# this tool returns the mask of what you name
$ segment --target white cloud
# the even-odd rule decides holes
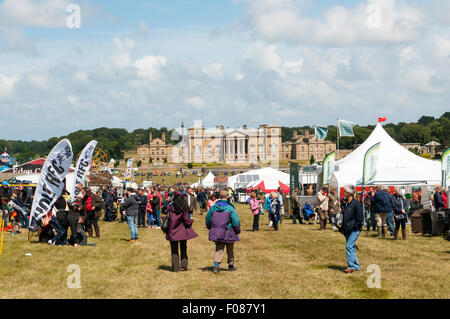
[[[203,109],[206,103],[205,102],[203,99],[197,96],[193,97],[187,98],[185,100],[185,103],[191,106],[192,106],[197,109]]]
[[[223,64],[219,63],[212,63],[214,64],[210,64],[207,66],[202,68],[202,71],[211,78],[218,79],[222,77],[222,74]]]
[[[86,83],[88,79],[88,76],[86,72],[78,72],[73,75],[72,80],[77,83]]]
[[[248,22],[252,30],[264,40],[272,42],[283,42],[291,44],[325,45],[338,46],[410,42],[418,39],[423,33],[427,18],[419,9],[397,0],[369,0],[350,9],[340,6],[329,7],[320,19],[313,19],[306,16],[304,12],[308,5],[307,1],[283,0],[241,0],[247,4],[247,14]],[[379,24],[368,24],[372,19],[373,14],[377,14]],[[377,10],[367,12],[367,8],[372,5]]]
[[[0,99],[7,97],[13,92],[15,86],[18,81],[18,77],[14,76],[9,77],[2,74],[0,74]]]
[[[49,0],[41,1],[19,0],[6,0],[0,4],[0,17],[3,22],[7,22],[11,24],[16,24],[22,26],[45,27],[57,28],[66,26],[66,22],[68,15],[66,12],[67,6],[72,3],[67,0]]]
[[[138,75],[142,78],[148,80],[153,80],[158,79],[161,75],[161,69],[167,65],[167,59],[163,56],[147,56],[135,61],[134,65],[138,70]]]

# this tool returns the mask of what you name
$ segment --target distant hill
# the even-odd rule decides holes
[[[170,139],[173,131],[163,127],[159,129],[154,128],[142,129],[137,129],[130,133],[126,129],[116,128],[99,128],[91,130],[80,130],[61,137],[53,137],[46,141],[26,141],[0,140],[0,151],[6,147],[10,155],[17,157],[17,161],[21,163],[41,157],[45,157],[57,142],[63,138],[68,138],[72,144],[75,156],[79,153],[82,149],[90,140],[94,139],[98,141],[98,147],[104,150],[111,157],[117,159],[122,159],[124,150],[134,149],[140,145],[149,143],[149,133],[152,132],[153,138],[157,137],[161,137],[163,132],[166,133],[166,142],[173,145],[177,142]],[[418,143],[425,144],[433,140],[442,144],[440,149],[445,149],[450,147],[450,112],[447,112],[437,119],[431,116],[422,116],[416,123],[407,123],[401,122],[397,124],[388,123],[384,125],[385,130],[397,141],[401,143]],[[354,144],[361,144],[370,134],[375,126],[355,126],[355,137],[342,138],[339,146],[343,149],[351,149]],[[294,130],[303,130],[308,129],[312,135],[314,132],[313,126],[306,126],[302,127],[282,127],[282,138],[283,142],[292,139]],[[337,130],[335,125],[330,125],[326,139],[335,142]]]

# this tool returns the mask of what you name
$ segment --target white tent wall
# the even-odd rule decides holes
[[[439,161],[434,161],[423,158],[414,154],[402,146],[389,136],[379,123],[372,133],[363,144],[347,156],[336,163],[337,165],[332,182],[335,186],[342,187],[349,184],[354,185],[361,185],[362,181],[363,167],[364,157],[368,149],[377,143],[381,142],[378,158],[377,173],[372,185],[396,185],[425,184],[432,185],[441,183],[441,165]]]
[[[246,175],[258,175],[259,179],[255,181],[249,182],[245,187],[252,185],[254,186],[260,183],[265,180],[279,180],[284,184],[288,186],[290,185],[290,175],[286,173],[277,170],[271,167],[267,167],[265,168],[248,171],[241,174],[235,175],[228,178],[228,186],[235,190],[235,184],[239,182],[239,177]]]

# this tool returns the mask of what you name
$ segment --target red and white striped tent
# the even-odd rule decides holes
[[[268,167],[257,171],[258,176],[259,174],[259,179],[250,183],[246,187],[249,189],[256,189],[266,192],[264,193],[277,192],[278,188],[282,188],[281,189],[283,193],[289,193],[290,189],[289,186],[290,178],[289,180],[290,175],[286,173],[277,170],[270,167]]]

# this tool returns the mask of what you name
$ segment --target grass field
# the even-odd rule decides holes
[[[126,224],[101,222],[101,238],[88,239],[95,247],[51,246],[34,241],[27,243],[27,233],[14,236],[5,232],[3,253],[0,257],[0,298],[7,298],[450,298],[450,243],[441,237],[424,237],[411,235],[407,241],[376,238],[374,232],[367,236],[363,231],[358,242],[361,271],[347,275],[341,271],[346,265],[344,236],[330,230],[318,232],[319,225],[293,225],[291,220],[285,220],[278,233],[266,227],[267,215],[261,216],[261,231],[251,232],[252,215],[246,205],[237,205],[242,225],[241,241],[236,244],[235,252],[237,272],[227,272],[225,259],[221,266],[223,270],[218,276],[212,273],[214,244],[208,241],[208,233],[204,223],[204,217],[197,214],[193,227],[200,236],[188,242],[189,272],[170,273],[170,246],[161,230],[143,229],[139,228],[140,242],[133,244],[128,243],[129,232]],[[78,264],[81,271],[81,289],[71,289],[67,288],[67,279],[70,274],[67,269],[70,264]],[[370,274],[366,270],[371,263],[381,267],[381,288],[367,288],[367,279]],[[29,252],[33,256],[25,256]]]

